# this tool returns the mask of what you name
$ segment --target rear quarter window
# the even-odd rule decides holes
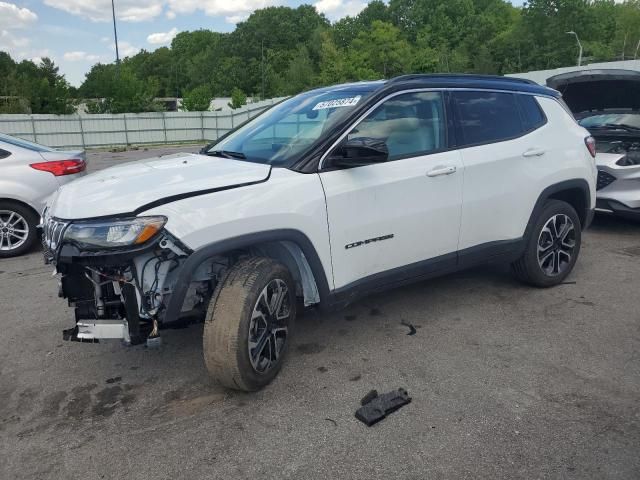
[[[463,147],[467,146],[498,142],[517,137],[525,131],[515,94],[507,93],[476,91],[462,91],[452,93]]]
[[[546,123],[546,118],[542,110],[534,96],[529,95],[517,94],[516,98],[522,119],[523,128],[525,132],[535,130]]]
[[[8,157],[12,154],[11,153],[5,150],[0,149],[0,159],[3,159]]]

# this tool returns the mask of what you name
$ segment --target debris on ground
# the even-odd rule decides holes
[[[406,322],[405,320],[401,320],[401,324],[409,328],[409,332],[406,334],[411,336],[416,334],[417,330],[416,330],[415,326],[410,323]]]
[[[361,400],[361,406],[364,406],[378,396],[378,392],[374,389],[367,393]]]
[[[399,388],[398,390],[379,395],[376,390],[371,390],[361,401],[361,406],[355,413],[356,418],[368,426],[372,426],[403,406],[409,404],[412,399],[408,396],[408,392],[404,388]]]

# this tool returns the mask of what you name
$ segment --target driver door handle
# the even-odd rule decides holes
[[[546,150],[533,148],[531,149],[527,150],[521,155],[524,157],[539,157],[544,155]]]
[[[427,172],[427,176],[430,177],[435,177],[445,175],[450,175],[456,172],[457,170],[456,166],[439,166]]]

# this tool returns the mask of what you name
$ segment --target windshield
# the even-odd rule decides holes
[[[55,151],[54,149],[41,145],[25,140],[0,133],[0,142],[4,142],[9,144],[37,152],[50,152]]]
[[[628,127],[640,129],[640,113],[606,113],[586,117],[578,121],[580,125],[586,128],[609,127],[614,128],[617,126]]]
[[[356,90],[350,89],[304,93],[282,102],[254,119],[225,138],[209,147],[206,154],[279,166],[287,166],[295,162],[303,152],[329,128],[342,118],[357,105],[370,93],[360,88]]]

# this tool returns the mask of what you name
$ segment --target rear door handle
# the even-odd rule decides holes
[[[545,150],[532,148],[524,152],[523,152],[522,156],[525,157],[538,157],[542,156],[546,153]]]
[[[449,175],[455,173],[457,169],[455,166],[438,166],[426,173],[428,177],[433,177],[445,175]]]

